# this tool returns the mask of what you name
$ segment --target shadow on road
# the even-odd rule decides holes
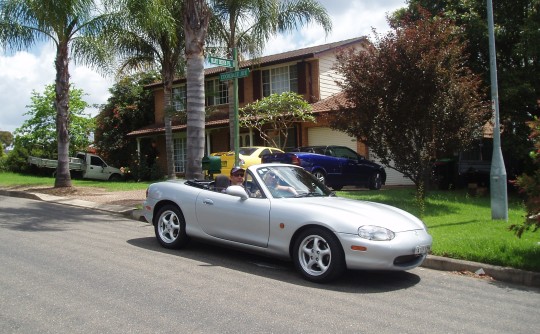
[[[368,271],[350,270],[345,273],[342,278],[330,283],[324,284],[313,283],[305,280],[297,273],[292,262],[284,261],[213,245],[206,244],[201,242],[193,241],[184,249],[178,250],[171,250],[163,248],[154,237],[145,237],[126,241],[131,245],[160,253],[201,262],[200,266],[218,266],[270,279],[306,287],[352,293],[373,294],[405,289],[412,287],[420,282],[420,276],[404,271],[395,272],[391,271]]]

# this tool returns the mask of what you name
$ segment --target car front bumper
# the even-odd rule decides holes
[[[364,239],[354,234],[348,234],[338,233],[341,242],[344,250],[347,267],[351,269],[384,270],[409,270],[421,265],[431,248],[432,242],[432,238],[425,230],[420,229],[416,230],[395,233],[395,238],[389,241],[376,241]]]

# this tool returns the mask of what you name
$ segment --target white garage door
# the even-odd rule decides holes
[[[355,151],[357,150],[357,146],[356,139],[343,132],[324,127],[308,128],[308,142],[310,146],[321,145],[337,145],[349,147]],[[387,174],[387,178],[386,185],[413,185],[413,183],[410,179],[406,178],[400,173],[391,168],[385,167],[385,170]],[[375,162],[380,163],[375,157],[367,157]]]

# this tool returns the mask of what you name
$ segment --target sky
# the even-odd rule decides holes
[[[309,26],[297,31],[277,36],[271,39],[265,48],[264,55],[270,55],[306,47],[339,41],[355,37],[364,36],[372,37],[372,28],[376,29],[377,33],[386,33],[389,29],[385,16],[396,10],[406,6],[406,0],[319,0],[331,17],[333,26],[331,33],[326,36],[321,27]],[[32,49],[30,52],[22,51],[16,53],[0,51],[0,131],[8,131],[12,132],[19,128],[28,117],[23,115],[28,111],[27,107],[31,102],[32,91],[42,94],[46,85],[54,83],[55,77],[54,61],[55,51],[53,46],[46,44]],[[91,69],[72,62],[69,67],[70,73],[70,81],[75,88],[81,89],[85,92],[84,100],[91,105],[106,103],[110,95],[108,90],[115,83],[112,77],[104,77]],[[89,107],[86,111],[90,116],[95,116],[99,110]]]

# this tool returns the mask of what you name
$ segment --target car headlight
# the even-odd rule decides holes
[[[382,227],[369,225],[363,225],[358,230],[358,235],[363,238],[370,240],[379,241],[385,241],[392,240],[395,236],[394,232],[388,229]]]

